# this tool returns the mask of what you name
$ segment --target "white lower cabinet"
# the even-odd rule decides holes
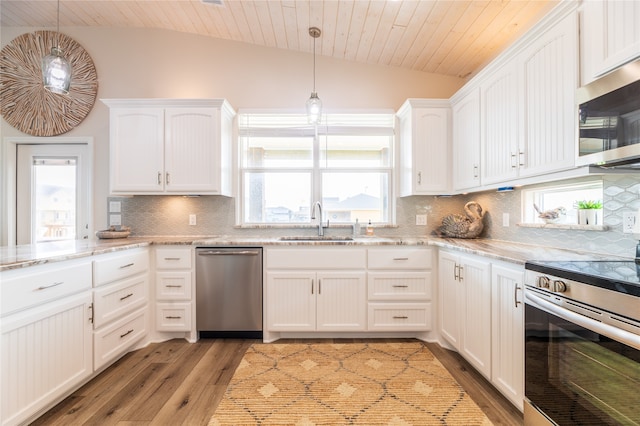
[[[154,249],[155,257],[155,330],[166,332],[191,332],[194,324],[194,312],[192,300],[192,294],[194,294],[193,251],[191,247],[160,246]]]
[[[354,248],[317,247],[309,248],[285,248],[267,247],[265,251],[266,266],[265,307],[265,328],[267,332],[307,332],[328,331],[349,332],[366,330],[366,249],[358,247]]]
[[[93,259],[94,287],[94,369],[99,370],[126,353],[132,346],[143,338],[148,333],[149,267],[149,254],[147,249],[132,249],[98,256]]]
[[[524,272],[522,267],[492,264],[492,331],[491,335],[492,347],[492,369],[491,380],[495,387],[522,411],[524,394],[524,303],[523,299]]]
[[[93,372],[92,358],[91,291],[91,262],[86,260],[60,263],[6,271],[1,273],[2,293],[1,343],[0,350],[1,401],[0,421],[2,425],[25,424],[87,379]],[[5,310],[5,306],[13,308]]]
[[[431,281],[432,249],[425,247],[402,247],[400,248],[372,248],[368,250],[368,273],[367,277],[368,307],[368,331],[430,331],[432,326]]]
[[[487,378],[491,378],[491,275],[490,262],[480,257],[456,254],[440,250],[439,259],[439,271],[440,317],[441,335],[456,349],[482,374]]]
[[[362,271],[319,272],[301,271],[267,271],[267,293],[268,315],[267,326],[269,331],[361,331],[366,329],[366,274]]]
[[[439,254],[440,334],[449,343],[475,368],[482,374],[508,399],[520,410],[523,411],[524,383],[524,326],[523,283],[524,271],[522,267],[488,259],[474,255],[463,255],[441,250]]]

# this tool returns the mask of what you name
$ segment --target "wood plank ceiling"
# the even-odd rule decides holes
[[[556,5],[558,0],[252,0],[60,0],[60,24],[61,28],[74,26],[159,28],[296,51],[313,52],[313,40],[307,31],[311,25],[323,30],[316,42],[317,54],[358,62],[398,67],[465,78],[473,75]],[[0,5],[0,26],[56,28],[56,0],[1,0]]]

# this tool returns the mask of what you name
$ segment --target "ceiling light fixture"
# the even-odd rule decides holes
[[[309,27],[309,35],[314,39],[313,44],[313,90],[310,97],[306,103],[308,122],[312,124],[318,124],[320,121],[322,109],[322,103],[317,94],[315,85],[316,63],[316,40],[321,34],[321,30],[316,27]]]
[[[57,18],[56,45],[51,49],[51,53],[43,58],[42,63],[42,74],[44,87],[54,93],[67,95],[69,91],[71,79],[71,66],[67,60],[63,57],[64,53],[59,44],[60,39],[59,34],[59,30],[60,0],[57,1]]]

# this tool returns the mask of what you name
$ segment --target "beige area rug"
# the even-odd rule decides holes
[[[255,344],[249,348],[236,371],[222,400],[208,426],[230,425],[492,425],[486,416],[429,350],[421,342],[399,342],[395,343],[371,343]]]

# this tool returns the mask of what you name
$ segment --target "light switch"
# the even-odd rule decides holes
[[[121,202],[119,201],[110,201],[109,204],[109,212],[114,213],[120,213],[121,211]]]
[[[109,217],[109,225],[112,226],[118,226],[122,225],[121,220],[121,215],[119,214],[110,214]]]
[[[503,213],[503,227],[509,227],[510,225],[510,217],[509,213]]]
[[[427,215],[423,214],[420,214],[416,215],[416,225],[419,226],[426,226],[427,224]]]

